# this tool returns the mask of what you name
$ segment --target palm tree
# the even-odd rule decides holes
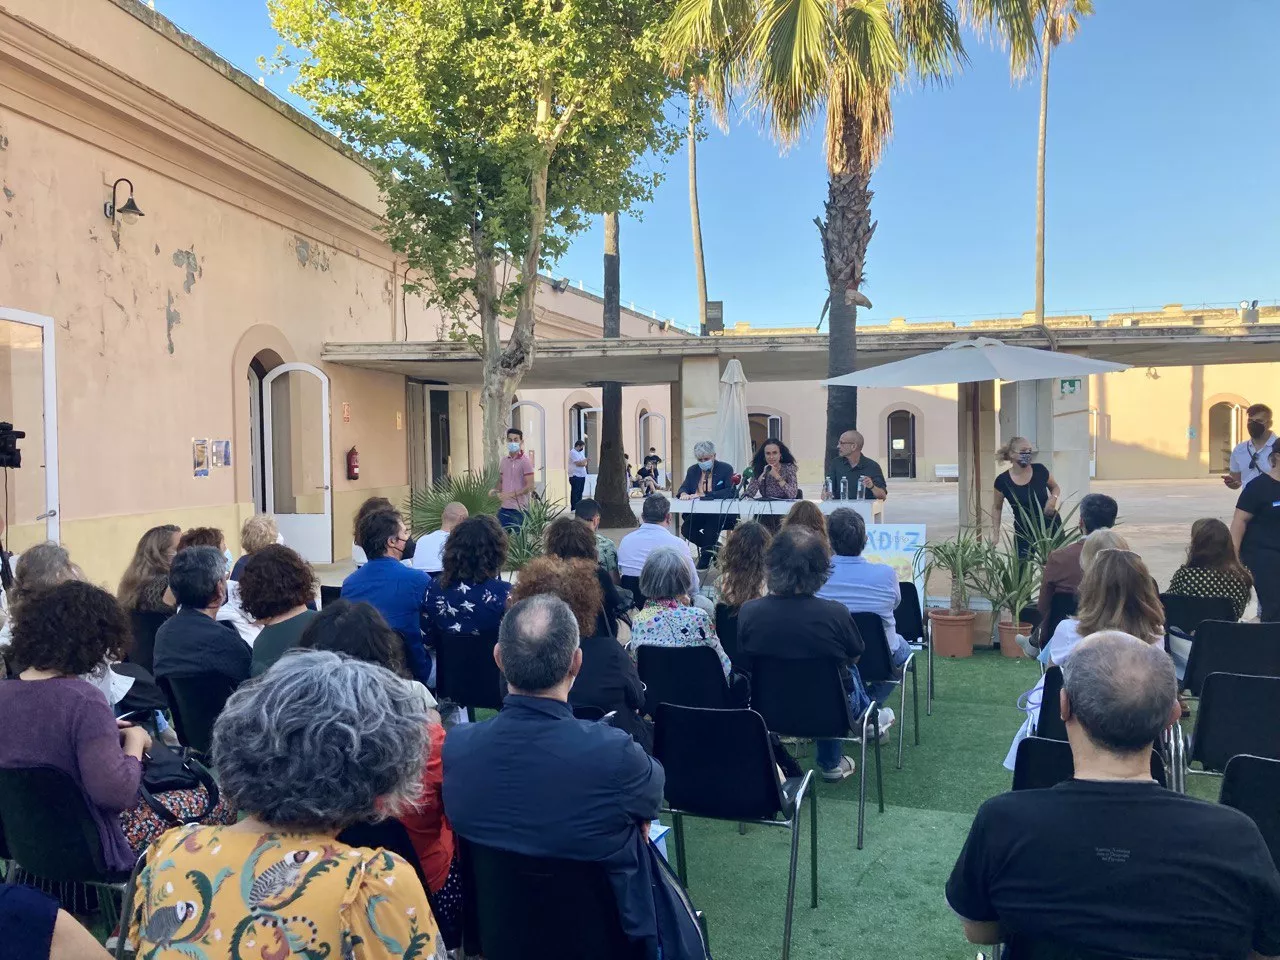
[[[689,192],[694,260],[698,299],[699,331],[704,337],[707,333],[707,284],[697,180],[697,141],[699,133],[699,106],[700,94],[698,82],[694,80],[690,83],[689,96],[689,113],[687,139]]]
[[[602,525],[608,527],[631,527],[637,524],[628,500],[622,430],[622,385],[617,382],[605,382],[602,386],[602,411],[596,498],[601,507]],[[605,214],[603,336],[609,338],[620,338],[620,271],[619,214],[615,211]]]
[[[726,89],[745,88],[776,140],[785,148],[795,144],[821,112],[824,116],[829,187],[823,216],[815,219],[821,239],[828,285],[829,335],[829,376],[838,376],[856,369],[856,308],[872,306],[862,290],[867,248],[873,235],[871,174],[892,131],[891,94],[911,79],[943,81],[965,60],[959,14],[952,0],[679,0],[666,32],[669,60],[682,64],[708,50],[724,51],[720,73]],[[1030,0],[962,0],[964,13],[976,27],[998,30],[1018,52],[1033,49],[1036,42]],[[857,423],[856,389],[843,387],[828,390],[826,460],[833,458],[839,434]]]

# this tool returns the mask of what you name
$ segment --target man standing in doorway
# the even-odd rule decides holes
[[[535,473],[533,463],[523,450],[523,435],[521,430],[514,428],[507,431],[507,455],[501,459],[499,486],[492,492],[501,499],[501,506],[498,512],[498,519],[503,528],[509,530],[518,528],[523,524],[524,512],[527,508],[535,485],[534,478]]]
[[[887,496],[887,486],[882,468],[878,463],[862,455],[865,441],[863,435],[856,430],[848,430],[841,434],[838,444],[838,457],[831,466],[829,479],[831,489],[823,491],[823,499],[869,499],[884,500]]]
[[[587,457],[585,453],[585,441],[577,440],[569,454],[569,465],[568,472],[570,488],[570,509],[575,510],[582,499],[587,476]]]
[[[1230,456],[1229,473],[1223,476],[1223,482],[1229,489],[1236,490],[1245,486],[1261,473],[1267,472],[1268,459],[1277,439],[1272,430],[1272,411],[1266,404],[1255,404],[1248,407],[1246,413],[1249,439],[1237,445]]]

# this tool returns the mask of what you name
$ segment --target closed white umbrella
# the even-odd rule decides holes
[[[746,398],[746,379],[741,363],[736,359],[730,359],[720,380],[720,386],[716,441],[717,459],[731,464],[736,472],[740,472],[748,466],[752,456],[750,430]]]
[[[902,387],[1003,380],[1008,382],[1043,379],[1079,377],[1128,369],[1128,365],[1035,348],[1009,345],[997,339],[979,337],[906,359],[869,368],[824,381],[827,386]]]

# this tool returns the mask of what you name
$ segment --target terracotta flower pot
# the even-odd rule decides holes
[[[1003,656],[1011,658],[1024,658],[1026,655],[1016,639],[1017,635],[1029,636],[1033,628],[1031,624],[1019,623],[1015,626],[1011,620],[1003,620],[998,623],[998,630],[1000,649]]]
[[[941,609],[930,609],[929,614],[931,625],[931,636],[935,654],[939,656],[957,658],[971,657],[973,650],[973,628],[976,615],[973,611],[961,611]]]

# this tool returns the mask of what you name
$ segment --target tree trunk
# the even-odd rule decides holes
[[[1035,280],[1035,312],[1037,325],[1045,322],[1045,212],[1047,121],[1050,57],[1052,46],[1049,33],[1048,17],[1042,36],[1040,104],[1037,166]]]
[[[840,120],[844,132],[845,156],[849,158],[850,169],[831,172],[824,220],[817,221],[823,244],[824,261],[829,285],[829,352],[828,375],[833,378],[856,370],[856,322],[858,306],[870,307],[870,301],[860,292],[867,249],[876,227],[871,218],[870,170],[862,168],[860,127],[851,112]],[[823,470],[828,473],[836,456],[839,435],[857,426],[857,390],[852,387],[832,387],[828,389],[826,445]]]
[[[636,519],[628,501],[622,423],[622,385],[617,382],[605,382],[602,386],[602,408],[599,462],[595,497],[600,506],[602,528],[636,527]],[[607,338],[620,338],[620,277],[619,214],[614,212],[605,215],[603,336]]]
[[[697,174],[697,142],[699,95],[695,86],[691,86],[689,97],[689,118],[687,140],[689,167],[688,173],[693,249],[698,296],[699,329],[702,336],[707,336],[707,285],[698,193]]]

